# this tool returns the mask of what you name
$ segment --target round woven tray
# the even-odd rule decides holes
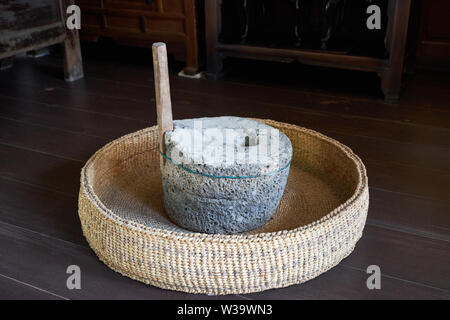
[[[284,132],[291,140],[293,147],[293,159],[287,185],[281,202],[271,221],[259,229],[244,234],[232,235],[216,235],[195,233],[181,228],[169,220],[164,210],[159,163],[157,126],[129,134],[110,143],[95,153],[87,162],[81,173],[81,187],[79,197],[79,215],[84,235],[99,259],[112,269],[134,279],[162,288],[194,293],[215,294],[241,294],[288,286],[309,280],[330,269],[351,253],[362,234],[366,219],[369,201],[366,171],[362,162],[349,148],[319,133],[293,125],[268,120],[264,122]]]

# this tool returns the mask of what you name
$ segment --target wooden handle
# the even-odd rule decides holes
[[[167,52],[165,43],[159,42],[152,45],[153,59],[154,71],[155,89],[157,112],[157,118],[159,130],[159,143],[161,151],[165,154],[165,147],[164,136],[165,132],[173,130],[172,106],[171,105],[170,89],[168,69],[168,65]]]

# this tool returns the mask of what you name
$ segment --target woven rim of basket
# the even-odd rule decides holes
[[[188,239],[212,242],[218,241],[223,242],[258,241],[266,241],[273,238],[286,237],[294,237],[300,232],[313,229],[344,212],[363,196],[364,190],[367,186],[367,175],[365,167],[359,157],[355,155],[350,148],[333,139],[313,130],[290,124],[275,121],[268,119],[254,119],[275,127],[281,130],[284,128],[298,130],[334,145],[340,149],[354,163],[359,176],[358,183],[352,196],[336,208],[320,219],[308,224],[294,229],[263,233],[227,235],[221,234],[187,233],[160,228],[150,227],[131,221],[123,219],[115,214],[102,203],[95,193],[92,186],[89,182],[88,169],[94,162],[98,156],[118,144],[141,135],[151,134],[158,135],[157,126],[149,127],[123,136],[109,143],[97,151],[86,163],[81,172],[81,189],[98,210],[103,214],[114,221],[126,227],[167,238]]]

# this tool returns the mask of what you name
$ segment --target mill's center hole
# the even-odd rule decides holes
[[[245,141],[244,143],[245,147],[256,146],[258,143],[258,139],[257,137],[245,136]]]

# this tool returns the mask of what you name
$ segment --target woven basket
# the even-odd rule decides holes
[[[110,143],[95,153],[87,162],[81,173],[81,185],[79,197],[79,215],[84,235],[99,259],[112,269],[128,277],[162,288],[192,293],[215,294],[241,294],[289,286],[307,281],[330,269],[351,253],[362,234],[368,210],[369,198],[366,172],[363,163],[349,148],[317,132],[296,126],[269,120],[264,122],[284,132],[292,142],[294,155],[286,189],[278,209],[271,221],[258,230],[239,235],[211,235],[192,232],[179,227],[169,220],[164,210],[159,163],[157,126],[149,128],[125,136]]]

